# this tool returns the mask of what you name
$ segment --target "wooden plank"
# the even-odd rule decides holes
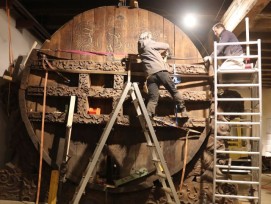
[[[84,50],[84,45],[82,37],[82,29],[83,25],[82,18],[82,14],[78,15],[73,18],[73,24],[71,32],[72,32],[72,49],[75,50]],[[80,55],[78,54],[72,54],[72,59],[77,60],[81,59],[80,58]]]
[[[133,9],[128,9],[127,12],[127,32],[125,45],[127,53],[132,54],[136,54],[138,53],[138,49],[137,44],[138,38],[140,33],[139,29],[141,26],[139,23],[139,17],[138,13],[139,9],[135,8]]]
[[[175,56],[174,49],[175,51],[175,46],[174,39],[175,41],[174,31],[175,27],[174,29],[174,24],[173,24],[168,20],[164,18],[164,24],[163,29],[164,27],[163,33],[164,33],[163,37],[163,41],[169,44],[171,52],[173,53],[170,53],[174,56]]]
[[[237,36],[244,31],[245,31],[245,22],[241,23],[244,19],[245,17],[249,17],[252,23],[252,19],[258,14],[262,11],[269,2],[270,1],[262,0],[256,0],[258,1],[252,0],[234,0],[228,9],[223,16],[221,20],[227,29],[234,32]]]
[[[91,47],[93,51],[101,52],[105,52],[108,51],[106,47],[106,43],[105,41],[106,37],[106,33],[110,32],[108,31],[110,30],[106,30],[106,7],[101,7],[94,9],[94,27],[93,34],[92,47]],[[104,62],[105,60],[103,56],[94,55],[93,57],[92,55],[92,60],[97,61]]]
[[[255,32],[270,32],[271,26],[271,19],[268,18],[266,19],[261,18],[259,19],[256,17],[255,21],[253,23],[250,28],[250,30],[254,31]]]
[[[138,25],[139,33],[146,32],[146,31],[150,31],[149,28],[149,12],[147,10],[139,9],[138,12]]]
[[[57,202],[57,195],[58,187],[59,175],[59,171],[57,170],[52,170],[51,173],[51,177],[49,190],[48,203],[49,204],[56,204]]]
[[[163,37],[163,17],[159,15],[152,12],[149,12],[149,16],[148,20],[149,30],[151,31],[153,39],[157,41],[161,41],[160,42],[164,40]]]
[[[183,31],[181,31],[176,25],[175,28],[175,53],[176,57],[181,58],[197,58],[199,59],[192,62],[195,63],[202,61],[201,58],[202,58],[200,54],[195,46],[192,42]],[[182,63],[185,64],[191,64],[191,60],[183,60]]]
[[[93,42],[94,41],[93,37],[94,29],[95,31],[94,20],[94,10],[92,9],[90,10],[85,12],[81,14],[81,20],[80,25],[81,23],[80,34],[80,39],[81,49],[84,51],[94,51],[95,45]],[[80,59],[85,60],[93,60],[93,55],[82,55],[81,54]]]
[[[105,38],[100,42],[102,42],[101,46],[101,50],[105,50],[106,52],[113,53],[114,51],[114,38],[116,37],[114,33],[115,33],[114,29],[115,23],[115,13],[116,7],[110,6],[112,7],[106,7],[104,11],[106,15],[101,17],[104,17],[104,22],[103,26],[104,34],[99,34]],[[113,57],[111,56],[107,57],[104,57],[103,59],[108,61],[113,60]],[[96,20],[95,21],[96,23]]]
[[[128,30],[128,24],[129,26],[127,15],[127,9],[124,7],[120,7],[115,9],[114,20],[115,18],[114,24],[115,22],[114,28],[113,41],[113,52],[115,53],[122,54],[123,58],[128,52],[126,45],[129,41],[131,43],[127,38],[130,34],[130,32]]]

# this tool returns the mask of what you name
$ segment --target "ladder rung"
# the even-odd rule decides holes
[[[244,170],[230,169],[223,169],[220,171],[227,173],[249,173],[252,171],[248,170]]]
[[[215,152],[219,153],[228,154],[243,154],[254,155],[258,155],[261,153],[259,152],[254,152],[240,151],[228,151],[218,150]]]
[[[255,196],[256,197],[252,196],[248,196],[236,195],[229,195],[215,194],[215,197],[219,197],[232,198],[248,199],[259,199],[259,197]]]
[[[229,69],[219,69],[218,68],[217,73],[234,73],[232,74],[237,73],[254,73],[260,71],[256,68],[252,68],[250,69],[235,69],[237,70]]]
[[[255,137],[241,136],[216,136],[217,139],[230,139],[245,140],[260,140],[260,137]]]
[[[216,57],[218,58],[216,59],[236,59],[241,57],[239,56],[235,55],[233,56],[229,56],[221,55]],[[241,44],[240,42],[236,43],[227,42],[225,43],[217,43],[218,47],[220,45],[241,45]],[[244,58],[257,58],[260,56],[258,55],[243,55],[245,56],[241,56]]]
[[[229,158],[231,159],[227,158],[229,159],[225,158],[226,161],[232,160],[230,161],[235,162],[251,162],[251,159],[233,159]]]
[[[138,104],[138,99],[136,98],[131,101],[133,103],[137,102]]]
[[[160,172],[156,174],[158,175],[158,176],[162,178],[167,178],[165,174]]]
[[[172,193],[172,190],[170,188],[166,187],[162,187],[163,190],[167,193]]]
[[[239,169],[254,170],[258,170],[261,168],[257,167],[255,167],[249,166],[251,167],[247,166],[235,166],[221,165],[215,165],[216,167],[221,168],[225,168],[229,169],[227,168],[234,169]]]
[[[261,99],[257,98],[218,98],[217,101],[258,101]]]
[[[162,162],[160,160],[156,158],[157,159],[152,159],[153,162]]]
[[[241,41],[237,42],[227,42],[215,43],[219,46],[220,45],[251,45],[256,44],[254,45],[259,45],[259,40],[255,40],[257,41],[245,41],[239,42]],[[244,58],[251,58],[252,55],[243,55],[245,56],[241,56]],[[222,57],[221,55],[220,57]],[[232,55],[231,57],[233,57]]]
[[[261,85],[257,84],[253,84],[251,83],[249,84],[217,84],[217,87],[258,87]]]
[[[218,183],[231,183],[240,184],[244,184],[259,185],[260,183],[261,182],[254,181],[250,181],[236,180],[225,180],[215,179],[215,182]]]
[[[242,112],[243,113],[239,112],[217,112],[217,115],[237,115],[241,116],[250,115],[260,115],[260,113],[258,112],[244,112],[246,113]]]
[[[155,147],[154,144],[150,143],[152,144],[147,144],[147,147]]]
[[[262,123],[258,122],[247,122],[249,121],[245,122],[238,122],[230,121],[228,122],[220,121],[215,122],[218,124],[229,124],[244,125],[259,125]]]

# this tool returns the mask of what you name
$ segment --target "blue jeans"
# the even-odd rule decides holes
[[[158,103],[159,97],[159,86],[162,85],[169,91],[174,100],[180,108],[184,107],[184,102],[181,97],[181,95],[177,90],[175,87],[175,85],[172,80],[168,72],[166,71],[162,71],[155,73],[148,77],[147,82],[148,92],[149,98],[147,106],[148,113],[153,115],[155,114],[155,110]]]

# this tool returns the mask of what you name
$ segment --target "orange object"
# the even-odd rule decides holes
[[[87,113],[91,115],[91,114],[100,115],[100,113],[101,109],[99,108],[89,108]]]

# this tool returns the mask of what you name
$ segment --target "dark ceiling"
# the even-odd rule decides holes
[[[11,11],[16,15],[17,23],[17,27],[20,28],[26,27],[43,42],[48,38],[63,25],[77,15],[87,10],[102,6],[118,5],[119,0],[12,0]],[[208,37],[208,35],[213,24],[219,20],[232,2],[232,0],[169,0],[165,1],[149,0],[144,0],[138,1],[139,7],[143,9],[149,10],[163,16],[181,28],[192,40],[201,51],[204,50],[202,45]],[[195,13],[198,18],[198,27],[189,30],[184,27],[182,23],[182,17],[187,13]],[[130,1],[123,2],[129,7]],[[30,19],[32,15],[33,19]]]

